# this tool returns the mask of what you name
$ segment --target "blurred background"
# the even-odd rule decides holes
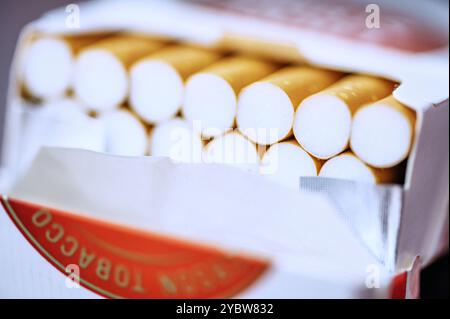
[[[2,139],[3,129],[2,128],[8,83],[9,71],[11,61],[19,34],[22,27],[29,22],[34,20],[50,9],[68,5],[74,1],[60,0],[2,0],[0,3],[0,37],[1,41],[0,60],[0,140]],[[439,260],[422,272],[421,290],[422,294],[422,298],[448,298],[449,294],[449,261],[447,256]],[[448,0],[433,0],[444,2],[448,3]],[[410,1],[411,7],[414,1]]]

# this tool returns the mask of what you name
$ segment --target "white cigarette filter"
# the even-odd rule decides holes
[[[203,146],[201,138],[199,134],[193,130],[192,126],[186,121],[180,118],[175,118],[157,125],[150,134],[150,155],[155,156],[163,156],[168,157],[177,162],[196,163],[200,163],[202,159],[202,154]]]
[[[42,105],[42,109],[41,114],[44,114],[50,118],[54,118],[56,121],[60,121],[75,122],[80,119],[85,119],[89,117],[86,113],[83,105],[76,100],[71,98],[64,98],[62,99],[52,100]]]
[[[299,179],[303,176],[317,176],[320,165],[320,161],[315,159],[300,147],[295,140],[279,143],[272,145],[262,157],[260,172],[275,182],[289,188],[299,190]]]
[[[219,61],[210,66],[189,78],[186,85],[185,97],[183,107],[183,114],[191,122],[199,122],[201,127],[201,133],[208,137],[219,136],[234,126],[237,107],[237,96],[242,88],[253,82],[266,76],[275,70],[275,66],[271,63],[241,56],[233,56]]]
[[[50,101],[44,105],[42,114],[46,117],[41,122],[47,132],[46,146],[51,146],[77,148],[100,152],[105,152],[105,141],[104,137],[105,129],[103,124],[99,121],[90,117],[85,113],[82,105],[76,100],[67,98]]]
[[[125,100],[128,94],[129,87],[127,70],[135,61],[159,49],[163,46],[162,42],[143,36],[122,34],[99,41],[83,49],[78,56],[76,60],[74,72],[74,90],[79,99],[93,110],[99,112],[110,110],[119,107]]]
[[[25,51],[22,68],[22,83],[25,94],[41,100],[47,100],[62,97],[66,92],[71,84],[72,80],[74,61],[74,56],[81,48],[94,42],[105,36],[94,35],[72,36],[65,37],[54,35],[41,36],[33,40]]]
[[[414,135],[415,123],[415,113],[402,104],[396,101],[392,95],[378,102],[365,106],[358,110],[354,117],[351,136],[351,147],[355,154],[365,162],[372,166],[382,168],[387,168],[395,166],[407,158],[410,152]]]
[[[204,49],[191,46],[177,45],[168,47],[154,53],[135,63],[131,69],[131,77],[130,104],[134,111],[145,121],[149,123],[158,123],[168,120],[176,115],[179,110],[180,110],[184,93],[184,82],[189,76],[219,59],[220,55],[211,50]]]
[[[393,169],[379,169],[371,167],[367,165],[350,151],[348,151],[330,159],[324,163],[319,173],[319,177],[327,177],[331,178],[349,180],[374,184],[385,183],[393,183],[400,182],[403,169],[400,167]]]
[[[104,121],[106,132],[106,151],[111,154],[125,156],[141,156],[146,155],[148,144],[148,138],[145,126],[140,121],[134,114],[124,109],[116,110],[103,113],[99,118]]]
[[[328,88],[305,99],[299,106],[296,112],[294,122],[294,133],[295,137],[301,146],[307,151],[314,156],[321,159],[328,159],[344,151],[348,146],[350,136],[352,120],[352,115],[363,105],[377,101],[391,94],[394,88],[394,83],[383,79],[362,75],[349,75]]]
[[[329,86],[338,80],[342,75],[341,73],[308,67],[288,67],[278,71],[258,82],[252,84],[245,88],[239,96],[237,114],[237,125],[240,131],[252,141],[262,145],[270,145],[291,136],[295,110],[301,101],[307,97]]]
[[[32,162],[42,146],[85,149],[100,152],[105,152],[104,128],[103,124],[99,121],[90,117],[84,113],[82,107],[75,101],[71,99],[54,99],[39,106],[25,107],[22,119],[21,138],[20,149],[21,155],[18,160],[18,164],[21,169],[26,169]]]
[[[236,131],[232,131],[222,136],[215,138],[206,145],[203,154],[203,161],[206,163],[217,163],[231,165],[253,173],[257,173],[259,168],[260,160],[256,145],[247,139],[242,135]]]

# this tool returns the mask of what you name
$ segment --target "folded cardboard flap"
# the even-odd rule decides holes
[[[246,256],[232,254],[204,246],[196,245],[145,232],[141,232],[121,226],[62,212],[51,208],[4,197],[0,201],[17,227],[38,252],[60,271],[71,278],[75,275],[82,285],[106,297],[125,298],[209,298],[230,297],[244,290],[265,273],[269,265],[268,261]]]
[[[176,164],[165,158],[144,157],[136,158],[112,156],[88,151],[69,149],[43,148],[28,171],[8,193],[9,197],[36,204],[174,237],[186,239],[238,252],[261,256],[274,261],[279,267],[337,281],[364,283],[366,267],[371,264],[378,264],[383,267],[361,242],[329,201],[320,194],[299,193],[278,186],[260,176],[247,173],[232,167],[210,164]]]
[[[410,178],[405,186],[401,223],[398,242],[398,258],[397,263],[402,269],[411,267],[416,255],[420,255],[422,265],[426,266],[435,258],[438,253],[442,253],[442,247],[448,247],[448,238],[442,236],[448,226],[449,182],[449,109],[448,100],[426,111],[420,119],[421,131],[415,143],[414,149],[408,163],[408,167]]]
[[[276,264],[249,256],[241,256],[203,247],[203,253],[189,243],[176,241],[168,237],[158,236],[93,219],[7,198],[1,200],[9,214],[0,213],[0,259],[9,261],[0,265],[1,274],[5,274],[0,282],[0,295],[6,297],[37,298],[97,298],[98,294],[110,297],[163,298],[198,297],[282,298],[354,298],[385,297],[390,295],[391,285],[383,281],[379,289],[369,289],[360,282],[334,283],[329,280],[283,269]],[[78,287],[69,281],[75,274],[78,265],[81,284],[88,289],[70,289]],[[177,250],[168,254],[164,247],[171,243]],[[178,257],[194,256],[189,263]],[[378,273],[374,264],[367,268],[372,272]],[[33,265],[33,271],[29,271],[29,265]],[[17,226],[22,232],[17,231]]]

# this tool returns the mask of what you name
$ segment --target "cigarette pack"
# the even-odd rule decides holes
[[[75,298],[417,298],[420,294],[419,271],[448,249],[449,159],[448,16],[439,3],[417,1],[412,9],[407,1],[379,1],[377,5],[359,1],[280,1],[190,0],[180,1],[109,0],[88,2],[52,11],[26,26],[20,36],[12,65],[3,140],[1,144],[0,190],[3,208],[0,214],[0,297]],[[297,189],[284,188],[261,176],[221,164],[181,163],[162,157],[110,155],[102,152],[106,142],[104,122],[71,111],[65,107],[41,111],[33,106],[33,100],[25,98],[21,81],[24,57],[33,39],[43,34],[61,37],[114,34],[118,32],[138,33],[167,41],[174,41],[222,52],[234,52],[284,64],[306,65],[340,72],[370,75],[398,83],[392,94],[395,103],[402,103],[415,117],[412,145],[403,184],[372,184],[327,177],[300,177]],[[99,100],[99,107],[129,90],[122,86],[106,95],[85,91]],[[133,144],[140,155],[138,142],[125,135],[121,145]],[[205,59],[216,60],[216,55],[202,53]],[[141,129],[130,124],[128,131]]]

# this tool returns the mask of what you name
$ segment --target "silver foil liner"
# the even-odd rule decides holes
[[[312,192],[324,195],[337,210],[376,258],[390,270],[395,272],[396,266],[397,245],[401,219],[403,189],[398,185],[374,185],[366,183],[321,177],[300,177],[300,191]]]

